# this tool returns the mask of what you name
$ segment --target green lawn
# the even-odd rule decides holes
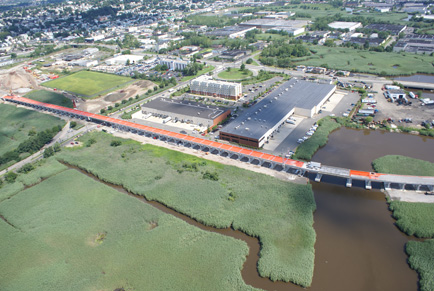
[[[268,40],[272,41],[276,40],[289,39],[289,36],[285,36],[277,34],[266,33],[262,33],[260,34],[256,34],[255,37],[256,40],[262,40],[266,41]]]
[[[199,76],[210,72],[214,70],[215,68],[215,67],[211,65],[206,65],[208,66],[203,66],[205,67],[196,74],[197,75],[191,76],[186,76],[181,79],[181,82],[185,82],[190,80]]]
[[[65,97],[61,94],[44,90],[37,90],[29,93],[25,95],[25,97],[38,101],[47,103],[66,107],[71,108],[73,108],[73,104],[71,100]]]
[[[247,245],[242,241],[218,234],[201,230],[138,200],[92,179],[77,171],[62,166],[47,179],[32,187],[19,192],[9,199],[0,202],[0,213],[9,223],[0,218],[0,274],[1,290],[7,291],[56,290],[130,290],[254,290],[243,282],[240,271],[248,251]]]
[[[375,171],[381,173],[389,173],[405,175],[430,176],[434,176],[434,163],[426,161],[398,155],[387,155],[374,160],[372,164]],[[402,167],[403,164],[406,167]]]
[[[313,273],[315,233],[312,226],[315,203],[310,185],[299,185],[277,179],[273,177],[205,160],[178,152],[150,145],[142,145],[134,141],[115,138],[108,134],[94,132],[82,137],[83,143],[92,138],[97,142],[90,147],[64,150],[56,157],[71,164],[76,165],[96,175],[101,179],[120,185],[132,192],[160,202],[205,224],[219,228],[232,227],[259,238],[261,245],[260,257],[258,268],[260,274],[273,280],[291,281],[303,286],[310,286]],[[113,140],[120,140],[122,144],[116,147],[109,146]]]
[[[218,76],[219,78],[227,80],[240,80],[248,78],[253,75],[252,71],[246,69],[243,71],[238,68],[237,69],[231,68],[230,72],[226,70],[219,73]]]
[[[122,86],[133,81],[131,78],[110,74],[88,71],[82,71],[44,83],[42,85],[51,88],[55,88],[77,94],[87,98],[94,98],[120,88]]]
[[[389,75],[405,75],[417,73],[434,73],[433,58],[427,55],[421,55],[409,53],[377,52],[338,47],[332,48],[321,46],[309,45],[308,48],[317,53],[315,53],[308,57],[294,58],[293,61],[296,65],[320,66],[326,63],[329,68],[343,70],[347,70],[355,72],[361,72],[377,74],[383,72]]]
[[[55,126],[59,125],[63,126],[66,122],[56,117],[35,111],[22,108],[18,108],[12,105],[4,104],[0,104],[0,156],[9,151],[13,150],[22,142],[28,139],[30,131],[38,132],[53,128]]]

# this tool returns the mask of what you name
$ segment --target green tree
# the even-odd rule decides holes
[[[246,60],[247,65],[248,64],[252,64],[253,63],[253,59],[251,58],[250,58]]]
[[[70,124],[70,128],[75,128],[77,126],[77,122],[73,121],[71,121]]]
[[[11,53],[10,57],[12,58],[10,59],[16,59],[17,58],[17,54],[15,53]]]
[[[366,125],[367,124],[368,125],[369,124],[373,121],[373,117],[369,116],[364,119]]]
[[[243,62],[240,67],[240,70],[244,72],[246,69],[245,65]]]
[[[11,171],[9,172],[5,175],[5,180],[6,182],[11,183],[15,182],[16,179],[18,175],[14,172]]]

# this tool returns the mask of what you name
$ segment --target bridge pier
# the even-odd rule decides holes
[[[384,189],[387,190],[391,190],[391,183],[387,182],[384,182]]]
[[[317,173],[316,177],[315,178],[315,182],[320,182],[323,175],[324,174]]]
[[[434,190],[434,186],[432,185],[427,185],[429,191],[432,192]]]
[[[348,178],[346,182],[346,187],[351,188],[352,186],[352,179],[350,178]]]
[[[369,180],[365,180],[365,189],[370,190],[372,189],[371,181]]]
[[[400,190],[403,190],[401,191],[405,190],[405,188],[406,184],[401,183],[399,184],[398,185]]]

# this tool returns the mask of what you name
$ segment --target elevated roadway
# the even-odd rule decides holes
[[[303,176],[307,173],[315,175],[315,181],[320,182],[323,176],[329,176],[346,179],[346,186],[351,188],[353,180],[364,181],[366,189],[372,189],[372,183],[381,183],[385,189],[397,188],[402,189],[409,185],[416,190],[424,190],[433,191],[434,185],[434,177],[429,177],[375,173],[327,166],[312,162],[305,162],[284,158],[254,150],[218,142],[152,127],[101,115],[78,110],[32,100],[24,97],[12,96],[4,96],[3,100],[20,105],[27,106],[35,109],[99,124],[145,136],[201,150],[246,162],[253,163],[263,166],[282,171],[291,171]]]

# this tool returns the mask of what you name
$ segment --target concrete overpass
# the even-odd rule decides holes
[[[95,123],[144,136],[193,148],[230,158],[271,168],[278,171],[290,171],[300,175],[304,175],[308,173],[314,176],[315,181],[320,182],[324,176],[331,176],[346,180],[346,187],[352,187],[354,181],[359,181],[363,182],[366,189],[372,189],[372,183],[381,184],[386,190],[392,188],[405,189],[407,185],[416,190],[434,191],[434,177],[429,177],[375,173],[327,166],[312,162],[304,162],[285,158],[250,149],[243,148],[238,146],[222,143],[156,128],[101,115],[64,107],[41,102],[23,97],[13,96],[4,96],[3,100],[20,105],[27,106],[37,110],[44,111],[60,115]]]

